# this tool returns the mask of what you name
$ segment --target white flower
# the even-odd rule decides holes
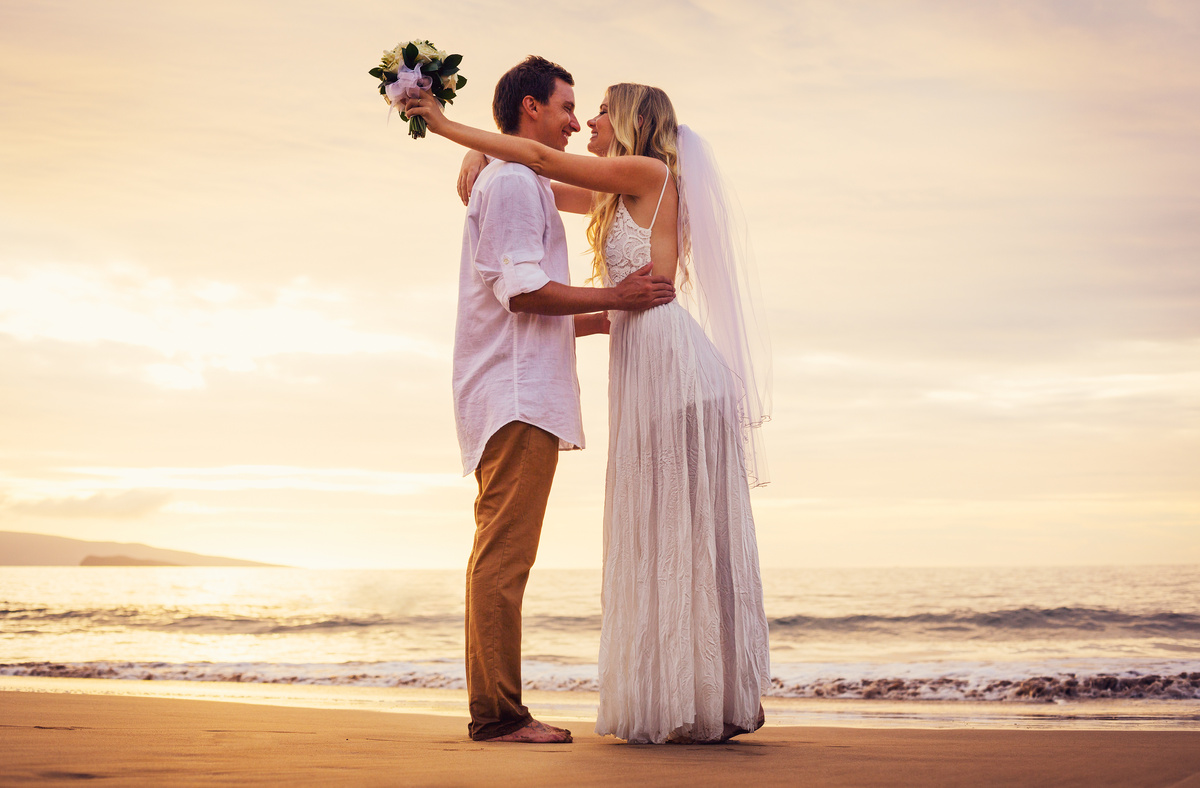
[[[418,41],[414,42],[418,50],[418,61],[425,62],[430,62],[434,60],[439,60],[443,61],[448,54],[443,51],[439,50],[427,41]]]
[[[441,77],[442,86],[444,90],[455,90],[457,83],[457,74],[450,75]]]
[[[421,63],[428,63],[435,60],[444,62],[449,53],[438,49],[428,41],[416,41],[402,42],[392,49],[384,52],[382,62],[384,69],[397,72],[404,61],[403,51],[410,45],[416,46],[417,52],[416,62]]]

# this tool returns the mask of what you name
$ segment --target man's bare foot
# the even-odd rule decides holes
[[[485,740],[491,742],[544,743],[572,743],[572,738],[570,730],[553,727],[536,720],[532,720],[527,725],[511,733]]]

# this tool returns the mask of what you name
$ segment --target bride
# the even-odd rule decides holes
[[[757,431],[767,416],[766,358],[747,287],[744,249],[708,146],[685,126],[678,126],[669,97],[659,88],[625,83],[610,86],[591,127],[588,149],[596,158],[568,154],[525,138],[487,132],[445,119],[438,101],[426,93],[405,105],[407,115],[425,117],[430,132],[504,161],[520,163],[553,180],[559,210],[588,214],[595,276],[611,286],[650,262],[654,274],[680,281],[703,325],[677,301],[640,312],[610,313],[609,443],[604,514],[603,613],[599,663],[600,701],[596,731],[636,742],[717,742],[762,727],[761,695],[770,686],[768,640],[749,487],[766,482]]]

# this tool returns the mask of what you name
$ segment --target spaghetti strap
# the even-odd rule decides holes
[[[665,192],[666,186],[669,181],[671,173],[668,166],[660,196],[655,212],[648,230],[652,230],[657,217]]]

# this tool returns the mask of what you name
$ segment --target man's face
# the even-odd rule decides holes
[[[536,140],[559,150],[565,150],[571,134],[581,129],[580,125],[574,114],[575,102],[573,88],[562,80],[556,80],[555,87],[546,104],[542,106],[536,124]]]

